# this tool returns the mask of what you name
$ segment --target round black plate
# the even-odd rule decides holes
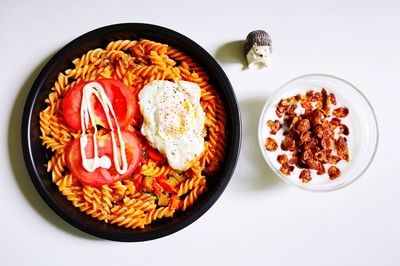
[[[87,33],[72,41],[59,51],[45,66],[35,81],[27,99],[22,120],[22,143],[25,162],[33,183],[43,199],[61,218],[80,230],[97,237],[119,241],[140,241],[153,239],[165,236],[175,232],[189,225],[201,216],[214,204],[226,187],[234,171],[239,155],[241,140],[241,123],[238,105],[233,89],[226,75],[216,61],[200,46],[185,36],[169,29],[154,25],[135,23],[113,25],[100,28]],[[129,39],[134,40],[144,38],[168,44],[186,53],[201,65],[210,76],[210,80],[219,92],[224,102],[227,115],[227,146],[224,165],[220,176],[207,179],[209,189],[189,210],[175,214],[173,218],[164,219],[154,222],[143,229],[128,229],[105,223],[92,218],[73,206],[58,190],[56,185],[52,182],[50,174],[46,172],[45,165],[48,161],[46,149],[41,145],[39,123],[39,114],[46,106],[44,102],[59,73],[70,67],[71,61],[92,49],[106,46],[109,42],[121,39]]]

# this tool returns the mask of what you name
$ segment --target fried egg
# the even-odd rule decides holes
[[[200,104],[201,89],[197,84],[186,81],[173,82],[161,80],[155,80],[144,86],[139,95],[139,103],[141,112],[143,116],[143,123],[141,131],[154,148],[158,149],[161,153],[165,155],[170,166],[178,171],[182,171],[186,170],[192,166],[196,159],[204,149],[204,138],[202,134],[205,121],[205,114]]]

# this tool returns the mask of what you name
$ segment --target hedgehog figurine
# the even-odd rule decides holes
[[[244,52],[246,56],[248,63],[248,67],[251,68],[256,65],[260,68],[264,67],[268,67],[270,59],[270,55],[272,52],[272,42],[270,37],[268,33],[262,30],[256,30],[249,33],[246,38],[244,46]]]

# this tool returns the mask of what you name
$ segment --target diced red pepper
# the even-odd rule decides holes
[[[168,180],[165,175],[161,175],[156,178],[159,185],[163,188],[165,192],[169,193],[173,193],[175,191],[173,186],[172,186]]]
[[[146,151],[147,154],[149,158],[156,162],[157,163],[163,163],[165,161],[165,157],[158,151],[154,149],[150,149]]]
[[[143,176],[141,175],[137,175],[136,177],[135,175],[133,182],[137,191],[142,191],[143,187],[142,180],[143,182]]]
[[[155,178],[153,178],[152,183],[152,187],[153,191],[156,195],[160,195],[162,191],[163,192],[164,190],[162,186],[160,186],[160,185]]]
[[[169,206],[171,209],[176,210],[181,208],[183,204],[182,200],[175,194],[173,195],[172,195],[170,199]]]

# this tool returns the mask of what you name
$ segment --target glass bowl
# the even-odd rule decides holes
[[[364,95],[355,86],[340,78],[331,75],[323,74],[309,74],[294,79],[286,83],[277,90],[266,102],[262,110],[259,122],[258,131],[258,140],[262,155],[269,166],[282,180],[299,188],[314,191],[330,191],[342,188],[360,178],[370,165],[376,152],[378,143],[378,130],[377,121],[372,106]],[[336,179],[331,180],[327,174],[321,175],[317,175],[313,172],[311,181],[307,183],[303,183],[299,176],[301,169],[296,168],[289,176],[282,174],[279,170],[281,166],[277,160],[277,156],[283,152],[279,146],[276,152],[267,151],[264,146],[266,140],[269,136],[276,139],[280,143],[279,138],[283,137],[282,133],[270,136],[270,130],[266,124],[268,120],[273,120],[277,119],[275,112],[276,107],[281,99],[290,97],[300,93],[304,94],[309,90],[320,91],[323,87],[330,93],[334,93],[337,100],[337,104],[334,108],[345,106],[349,108],[349,115],[341,121],[349,127],[350,133],[347,137],[347,143],[349,148],[350,162],[340,161],[337,166],[341,171],[341,176]]]

